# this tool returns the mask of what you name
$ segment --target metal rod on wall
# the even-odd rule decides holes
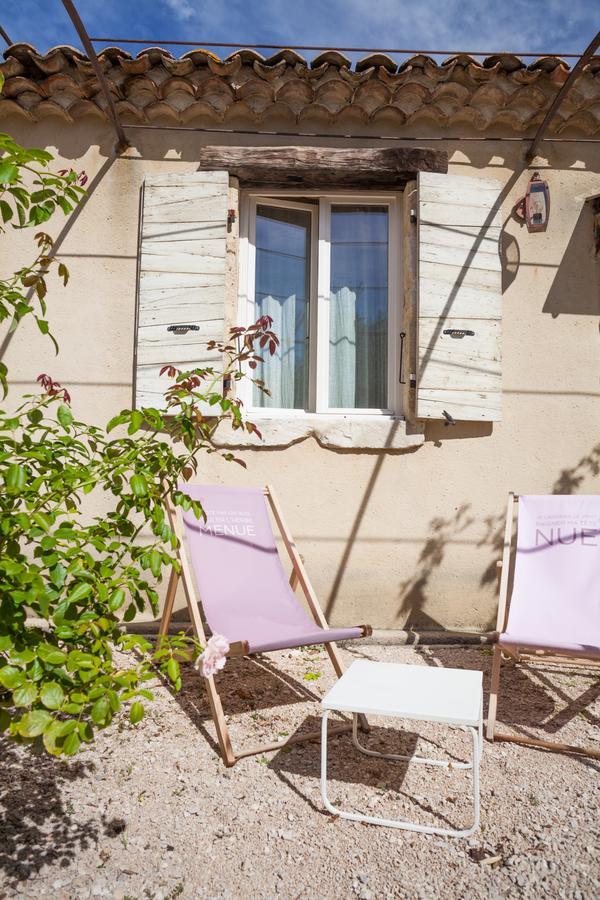
[[[75,28],[97,76],[108,107],[108,113],[117,137],[117,152],[124,150],[129,144],[124,131],[119,121],[115,105],[105,76],[97,57],[90,39],[72,0],[61,0]]]
[[[467,137],[457,136],[419,136],[340,134],[313,132],[273,131],[267,130],[258,131],[249,129],[231,129],[174,125],[142,124],[131,124],[123,123],[123,129],[158,131],[170,131],[215,134],[247,135],[270,137],[315,138],[363,140],[372,141],[389,141],[410,142],[417,141],[425,144],[432,141],[505,143],[503,142],[522,143],[530,141],[530,137],[485,137],[471,136]],[[600,138],[547,138],[547,142],[558,143],[600,143]]]
[[[198,48],[215,47],[246,49],[299,50],[345,52],[384,53],[424,55],[434,56],[441,55],[450,56],[461,55],[484,56],[512,55],[526,57],[535,57],[548,56],[579,59],[580,53],[566,53],[539,51],[528,52],[522,51],[425,50],[398,48],[348,47],[335,47],[315,45],[303,45],[233,42],[171,40],[158,38],[141,39],[106,37],[91,37],[90,40],[96,43],[135,44],[145,44],[152,47],[162,44],[174,46],[190,46]]]

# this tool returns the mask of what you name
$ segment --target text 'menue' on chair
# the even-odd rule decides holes
[[[168,510],[171,522],[180,542],[181,575],[172,571],[159,632],[160,636],[168,632],[178,580],[181,576],[193,632],[204,646],[206,639],[200,609],[201,602],[205,619],[212,633],[224,635],[230,643],[230,656],[242,656],[323,643],[339,678],[344,668],[335,641],[359,638],[372,633],[367,625],[350,628],[329,628],[305,569],[303,561],[287,528],[272,488],[237,488],[183,484],[180,488],[195,500],[200,501],[207,516],[206,522],[198,520],[192,511]],[[243,757],[279,748],[287,744],[319,738],[319,731],[303,733],[284,740],[234,752],[214,678],[209,676],[205,681],[222,757],[228,767]],[[291,578],[286,577],[277,549],[267,507],[267,500],[292,565]],[[297,584],[301,588],[312,616],[300,605],[294,593]],[[336,726],[336,731],[350,731],[352,724]]]
[[[557,751],[582,753],[600,758],[600,749],[563,744],[519,735],[498,734],[495,729],[502,656],[506,655],[516,661],[579,664],[596,670],[600,664],[600,496],[580,495],[517,496],[510,493],[508,505],[501,575],[497,626],[498,636],[494,651],[487,729],[488,739],[509,740]],[[517,539],[511,571],[514,508],[518,501]]]

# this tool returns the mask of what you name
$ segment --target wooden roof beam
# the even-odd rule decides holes
[[[299,146],[275,147],[251,147],[214,146],[198,149],[199,169],[225,169],[245,184],[285,187],[335,187],[362,188],[403,186],[418,171],[446,173],[448,169],[448,154],[444,151],[425,148],[406,147],[377,149],[365,148],[341,149]]]
[[[571,71],[568,77],[554,99],[543,120],[534,138],[527,154],[527,160],[532,161],[535,157],[549,127],[565,98],[582,72],[584,67],[594,54],[600,45],[600,32],[597,33]]]

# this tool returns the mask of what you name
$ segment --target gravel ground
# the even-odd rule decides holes
[[[503,743],[485,744],[482,768],[482,826],[471,840],[448,839],[359,824],[330,816],[323,810],[319,790],[319,744],[311,743],[243,761],[226,770],[215,753],[214,732],[199,676],[189,668],[185,675],[183,692],[175,698],[161,685],[142,723],[134,728],[124,717],[96,739],[96,744],[69,763],[29,756],[23,749],[3,744],[0,777],[0,898],[207,898],[448,898],[511,897],[594,898],[600,895],[599,763]],[[333,683],[326,654],[320,649],[277,653],[258,660],[231,660],[219,681],[235,744],[269,738],[319,723],[315,700]],[[330,796],[347,808],[461,826],[470,816],[469,773],[378,761],[360,756],[345,735],[330,740]],[[507,665],[499,718],[517,730],[570,742],[599,740],[600,692],[598,680],[569,668],[536,674]],[[484,669],[489,679],[490,651],[485,647],[397,647],[361,645],[342,650],[346,662],[358,657],[414,663]],[[464,733],[424,724],[418,734],[395,731],[388,722],[374,722],[368,741],[379,747],[414,749],[460,756],[469,745]],[[543,732],[530,729],[534,717],[545,723]]]

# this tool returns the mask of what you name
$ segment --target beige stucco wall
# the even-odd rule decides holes
[[[486,629],[495,622],[494,574],[507,491],[527,492],[576,491],[598,492],[600,485],[599,385],[600,261],[594,253],[591,210],[583,198],[600,191],[600,157],[595,144],[551,144],[549,160],[536,165],[550,183],[552,207],[549,229],[545,234],[530,235],[509,215],[532,173],[525,167],[521,143],[448,143],[452,173],[495,176],[504,184],[503,422],[493,425],[427,426],[425,444],[411,451],[379,453],[323,449],[312,438],[284,449],[245,450],[248,471],[212,458],[203,462],[203,479],[242,484],[274,483],[321,599],[335,625],[369,621],[376,627],[422,626],[432,628]],[[29,323],[4,347],[15,387],[28,389],[38,372],[45,371],[70,388],[76,413],[101,422],[131,403],[139,188],[146,173],[161,171],[195,171],[197,150],[207,136],[171,132],[143,134],[123,159],[109,159],[112,137],[106,126],[92,119],[70,127],[51,119],[34,126],[16,118],[1,125],[23,143],[47,147],[58,155],[57,169],[66,164],[85,169],[90,178],[88,203],[67,222],[58,215],[49,228],[72,275],[67,289],[51,290],[49,316],[62,348],[59,357]],[[0,241],[0,270],[7,273],[29,257],[32,235],[11,233]],[[249,143],[253,138],[235,136],[229,143]],[[347,141],[330,140],[330,145],[347,146]],[[214,139],[226,144],[226,134]]]

